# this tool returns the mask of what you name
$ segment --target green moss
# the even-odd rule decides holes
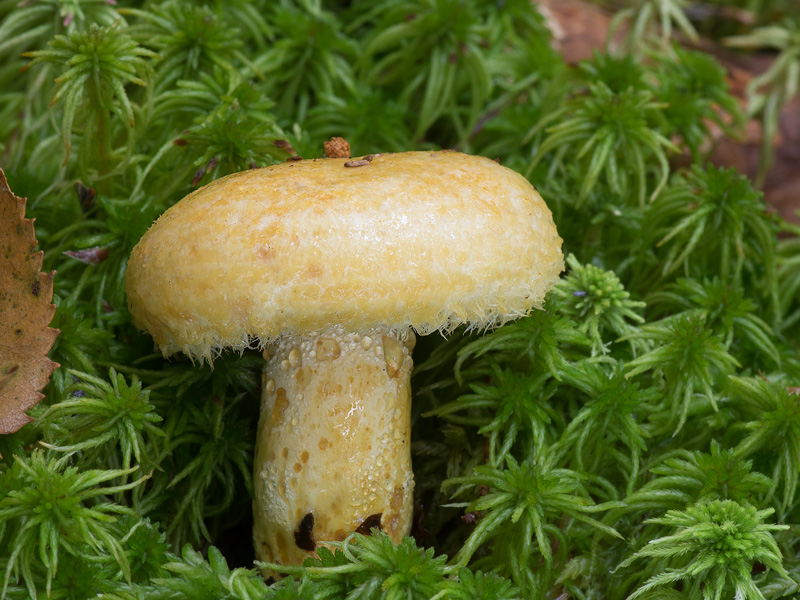
[[[800,229],[771,214],[757,186],[740,173],[706,163],[718,135],[738,135],[748,120],[759,119],[767,131],[759,178],[768,170],[778,109],[797,92],[799,9],[789,0],[690,3],[679,0],[633,0],[620,5],[613,24],[629,26],[620,45],[572,67],[556,52],[546,19],[529,0],[305,0],[110,2],[100,0],[0,1],[0,162],[15,193],[27,197],[47,269],[55,271],[56,370],[30,425],[0,440],[0,568],[4,598],[170,598],[451,599],[783,598],[800,590],[800,495],[800,395]],[[251,464],[256,425],[260,354],[221,355],[210,369],[179,357],[166,361],[130,322],[123,285],[128,255],[153,220],[196,186],[235,171],[282,161],[294,150],[306,158],[321,157],[323,139],[338,134],[352,141],[355,154],[450,147],[495,158],[530,177],[553,211],[569,267],[543,309],[491,332],[461,332],[419,340],[416,356],[413,443],[418,511],[414,535],[395,547],[380,532],[350,537],[275,584],[261,579],[250,544]],[[751,85],[745,112],[730,92],[722,68],[710,54],[676,46],[675,32],[736,31],[738,48],[772,47],[779,60]],[[733,8],[748,14],[753,25],[727,19]]]

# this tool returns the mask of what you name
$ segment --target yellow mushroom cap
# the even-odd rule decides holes
[[[563,269],[561,243],[547,205],[523,176],[488,159],[447,151],[375,155],[371,160],[329,159],[295,161],[226,176],[195,191],[163,214],[134,249],[127,267],[126,290],[134,324],[149,331],[164,354],[182,351],[195,358],[209,359],[223,347],[244,348],[253,336],[265,343],[285,333],[305,334],[324,331],[335,324],[357,332],[376,326],[411,327],[423,334],[464,324],[485,329],[522,316],[539,306]]]

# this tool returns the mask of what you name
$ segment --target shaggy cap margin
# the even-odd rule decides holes
[[[194,359],[210,360],[225,347],[243,351],[256,338],[262,347],[284,333],[309,334],[338,325],[357,332],[377,326],[396,328],[412,327],[421,335],[437,330],[447,332],[464,323],[473,328],[491,328],[540,308],[546,293],[557,281],[564,266],[561,245],[549,208],[524,177],[488,159],[447,151],[376,155],[369,160],[327,159],[295,161],[227,176],[193,192],[163,214],[133,250],[126,272],[126,292],[135,325],[150,332],[165,356],[181,350]]]

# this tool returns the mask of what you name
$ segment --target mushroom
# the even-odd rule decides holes
[[[397,543],[411,528],[414,484],[410,456],[410,377],[415,334],[452,330],[461,324],[486,329],[523,316],[541,303],[563,269],[561,242],[546,204],[524,177],[488,159],[447,151],[374,155],[357,160],[338,158],[293,161],[227,176],[191,193],[162,216],[135,247],[127,267],[126,290],[134,324],[148,331],[165,355],[181,351],[195,359],[211,361],[223,348],[245,349],[256,339],[264,352],[263,392],[254,465],[254,543],[258,560],[297,565],[325,542],[343,540],[348,532],[380,527]]]

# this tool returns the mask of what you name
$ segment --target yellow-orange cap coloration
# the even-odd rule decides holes
[[[165,213],[135,247],[128,265],[126,288],[134,323],[148,331],[165,354],[182,351],[196,358],[210,359],[223,347],[244,348],[253,336],[265,343],[285,332],[302,335],[338,325],[355,332],[378,326],[402,328],[410,326],[422,334],[463,324],[484,328],[522,316],[541,303],[563,269],[562,246],[549,210],[533,187],[521,175],[488,159],[447,151],[376,155],[371,161],[328,159],[295,161],[227,176],[195,191]]]

